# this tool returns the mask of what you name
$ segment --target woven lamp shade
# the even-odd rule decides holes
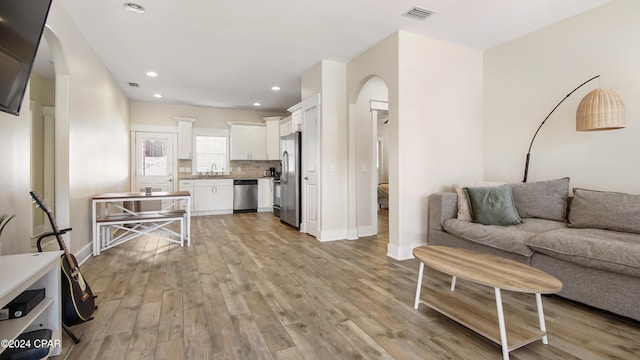
[[[576,113],[576,131],[586,131],[607,130],[623,128],[626,126],[625,113],[625,108],[624,104],[620,98],[614,91],[605,89],[595,89],[586,95],[579,104]]]

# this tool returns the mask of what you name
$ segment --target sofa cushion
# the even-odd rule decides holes
[[[465,221],[472,221],[471,212],[468,199],[464,191],[464,187],[484,187],[504,185],[504,182],[467,182],[465,183],[460,183],[455,185],[455,190],[457,194],[457,219]]]
[[[485,225],[459,220],[454,218],[444,221],[443,226],[444,230],[449,233],[467,240],[509,252],[515,253],[527,257],[533,255],[533,250],[527,244],[528,241],[539,233],[556,229],[561,229],[566,228],[567,224],[563,222],[554,221],[542,219],[528,218],[522,219],[522,224],[505,227],[503,226]]]
[[[520,224],[521,220],[516,210],[513,199],[510,185],[502,185],[493,187],[468,187],[464,189],[470,204],[472,217],[474,222],[486,225],[497,225],[504,226]]]
[[[571,203],[568,220],[569,218],[570,227],[579,228],[592,228],[613,230],[640,234],[640,195],[634,195],[623,193],[599,191],[575,188],[574,191],[574,197]]]
[[[545,232],[528,240],[527,244],[536,251],[554,258],[588,267],[600,269],[632,276],[640,276],[640,234],[598,229],[560,229],[555,231]]]
[[[569,177],[559,179],[529,183],[511,184],[516,209],[520,217],[530,217],[561,221],[566,221],[567,206],[567,201],[569,194]]]

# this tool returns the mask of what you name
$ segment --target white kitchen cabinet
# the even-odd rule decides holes
[[[266,160],[280,160],[280,123],[281,117],[265,117],[264,120],[265,120],[266,134]]]
[[[193,211],[197,213],[199,212],[209,214],[233,213],[233,179],[196,179],[194,181],[192,197]]]
[[[178,122],[178,151],[177,153],[178,159],[192,159],[193,154],[192,151],[192,124],[197,119],[189,118],[181,118],[177,117],[173,118]]]
[[[190,200],[191,206],[191,211],[194,211],[194,195],[193,197],[194,191],[194,180],[180,180],[179,183],[179,191],[189,191],[191,195],[191,202]],[[181,201],[179,207],[180,205],[180,210],[185,210],[186,204],[182,201]]]
[[[302,131],[302,120],[303,116],[302,109],[303,102],[301,102],[289,108],[288,110],[291,114],[291,130],[290,128],[291,133],[295,132],[299,132]]]
[[[226,213],[233,213],[234,191],[234,187],[233,180],[229,179],[224,180],[215,180],[215,186],[213,208],[214,211],[218,211]]]
[[[279,134],[280,136],[284,136],[288,135],[292,133],[292,129],[291,116],[289,116],[280,121],[280,130]]]
[[[60,258],[61,252],[57,251],[34,253],[2,256],[0,262],[0,273],[3,274],[0,284],[0,308],[4,308],[7,304],[24,291],[30,289],[45,289],[45,298],[38,303],[27,315],[13,319],[5,320],[0,322],[0,339],[7,340],[15,339],[24,332],[46,328],[52,331],[50,356],[56,356],[60,354],[61,347],[61,305],[60,300],[61,296],[60,283],[61,276],[60,265]],[[4,351],[5,347],[0,347],[0,354]]]
[[[273,211],[273,178],[263,178],[258,180],[258,211],[263,212]]]
[[[229,123],[230,127],[230,160],[267,160],[266,139],[266,128],[264,124],[258,123],[254,124],[250,123]]]

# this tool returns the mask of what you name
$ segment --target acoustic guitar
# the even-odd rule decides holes
[[[95,298],[88,283],[86,282],[81,273],[76,259],[68,250],[64,241],[61,236],[67,231],[60,231],[57,225],[52,212],[43,202],[35,192],[31,191],[30,195],[35,202],[37,207],[42,209],[46,213],[53,230],[53,232],[44,236],[55,235],[60,248],[64,253],[61,257],[61,264],[62,272],[61,276],[62,312],[62,321],[64,325],[71,326],[79,324],[93,319],[92,316],[96,308],[95,303]]]

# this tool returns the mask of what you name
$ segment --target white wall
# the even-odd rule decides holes
[[[320,148],[320,176],[319,231],[318,240],[325,241],[347,238],[347,196],[348,176],[347,135],[346,73],[346,64],[333,61],[323,60],[304,73],[301,80],[301,91],[302,99],[306,99],[318,93],[321,95],[319,144]]]
[[[377,134],[377,121],[372,124],[370,100],[388,101],[388,90],[386,85],[382,79],[378,77],[373,77],[364,84],[359,94],[355,105],[356,135],[356,156],[356,194],[357,200],[356,219],[359,236],[365,236],[377,233],[377,229],[372,227],[378,222],[372,216],[377,216],[377,212],[373,210],[377,209],[377,199],[376,195],[377,177],[372,177],[376,172],[376,163],[371,159],[374,159],[374,143],[372,139],[374,126]]]
[[[636,38],[640,32],[640,2],[635,0],[616,0],[503,45],[487,50],[484,57],[485,97],[485,178],[516,182],[522,181],[526,152],[534,132],[544,118],[559,101],[578,85],[595,75],[602,76],[579,89],[557,109],[540,131],[533,146],[529,171],[529,182],[571,176],[571,186],[640,193],[640,169],[636,165],[639,151],[640,125],[638,121],[640,114],[640,47]],[[590,91],[598,87],[614,89],[627,105],[627,127],[621,130],[597,132],[575,132],[575,112],[580,99]]]
[[[374,46],[348,63],[347,68],[347,90],[349,106],[349,200],[348,204],[349,210],[349,238],[357,238],[357,204],[356,183],[358,169],[356,158],[357,154],[356,147],[358,130],[356,118],[358,112],[356,108],[357,98],[362,88],[368,80],[374,77],[378,77],[384,81],[388,89],[389,115],[391,119],[398,119],[399,98],[398,89],[398,72],[399,62],[398,57],[399,33],[395,33]],[[390,201],[394,203],[389,208],[389,247],[388,255],[397,258],[397,250],[399,246],[399,231],[398,188],[403,185],[398,183],[398,121],[389,123],[387,147],[389,151]]]
[[[69,218],[57,216],[60,227],[73,227],[70,237],[70,250],[75,253],[90,253],[92,235],[91,224],[91,197],[99,193],[124,191],[128,189],[129,166],[128,157],[128,149],[129,105],[128,100],[97,55],[76,27],[61,3],[53,2],[47,23],[59,41],[66,62],[68,83],[56,80],[56,129],[61,131],[68,130],[67,159],[67,163],[63,163],[65,159],[57,158],[56,168],[69,174],[62,174],[62,178],[68,177],[68,184],[59,181],[56,175],[56,195],[68,193],[69,201]],[[58,119],[60,112],[69,114],[67,119]],[[68,86],[68,94],[59,93],[64,86]],[[57,74],[60,67],[55,64]],[[56,197],[56,207],[60,204]]]
[[[141,102],[131,102],[130,109],[131,124],[135,124],[161,126],[178,126],[173,117],[179,117],[194,118],[198,120],[192,125],[197,128],[228,128],[227,121],[252,122],[263,122],[263,117],[278,116],[283,114],[260,111],[240,110],[179,105]]]
[[[482,179],[482,146],[482,51],[460,46],[404,32],[399,32],[399,87],[398,132],[397,153],[398,161],[397,172],[391,164],[389,184],[401,184],[395,191],[396,199],[390,198],[390,210],[398,206],[399,243],[396,249],[390,248],[391,257],[408,258],[412,256],[411,249],[427,242],[428,194],[448,189],[457,181]]]
[[[389,233],[388,256],[398,259],[412,258],[412,249],[427,242],[427,200],[429,194],[451,188],[455,182],[466,180],[478,180],[482,178],[482,51],[464,47],[404,32],[397,32],[349,63],[348,72],[348,90],[351,105],[355,103],[355,98],[365,82],[373,76],[378,76],[384,80],[388,88],[390,122],[388,126],[387,147],[389,151]],[[353,133],[357,131],[354,123],[349,130]],[[357,169],[352,167],[353,179]],[[356,112],[352,105],[350,115]]]
[[[31,231],[31,209],[32,205],[28,197],[30,189],[30,117],[29,102],[30,92],[28,87],[21,109],[20,116],[14,116],[0,111],[0,161],[3,169],[0,174],[0,214],[14,214],[15,216],[4,229],[0,239],[2,246],[1,251],[3,255],[24,253],[29,252]]]

